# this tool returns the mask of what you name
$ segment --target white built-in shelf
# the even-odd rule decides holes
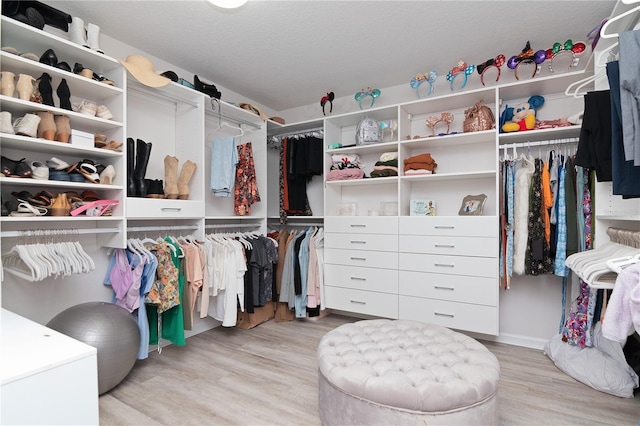
[[[504,133],[500,133],[499,140],[500,145],[550,140],[555,142],[562,139],[576,138],[580,136],[581,125],[571,125],[573,126],[558,127],[556,128]]]
[[[352,186],[363,186],[376,185],[396,183],[398,181],[398,177],[393,176],[391,177],[370,178],[360,179],[340,180],[330,181],[326,181],[327,187]]]
[[[476,143],[485,143],[488,141],[492,141],[495,136],[496,130],[488,130],[486,131],[460,133],[453,135],[449,135],[423,138],[402,140],[400,142],[401,146],[413,148],[416,147],[445,147],[466,145]]]
[[[487,170],[485,171],[466,172],[454,173],[442,173],[408,176],[401,176],[400,180],[404,182],[421,182],[436,181],[449,180],[447,181],[456,180],[481,179],[486,178],[494,178],[497,170]]]
[[[49,153],[53,156],[62,156],[66,155],[73,156],[85,156],[85,158],[98,159],[114,159],[123,155],[122,152],[91,147],[89,148],[80,147],[72,144],[46,140],[46,139],[10,134],[0,133],[0,147],[3,149],[16,149],[22,151],[37,153],[45,151]]]

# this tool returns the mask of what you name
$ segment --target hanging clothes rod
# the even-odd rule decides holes
[[[257,228],[261,226],[260,223],[238,223],[236,224],[215,224],[205,225],[206,230],[207,229],[217,229],[242,228]]]
[[[308,133],[319,132],[323,132],[324,128],[322,127],[315,127],[317,128],[306,129],[297,131],[293,131],[279,134],[275,135],[269,136],[269,138],[277,139],[281,139],[285,137],[290,137]]]
[[[128,227],[126,232],[131,232],[164,231],[188,230],[198,229],[198,225],[177,225],[175,226],[161,226],[139,227]]]
[[[306,227],[323,226],[322,220],[318,222],[287,222],[289,223],[271,225],[270,223],[270,226],[284,227]]]
[[[4,231],[0,233],[0,237],[27,237],[50,236],[75,235],[88,234],[94,234],[117,233],[121,232],[119,228],[89,228],[87,229],[44,229],[30,230],[8,231]]]
[[[563,144],[575,143],[579,142],[579,138],[568,138],[564,139],[560,139],[543,141],[537,141],[518,143],[506,144],[500,145],[500,149],[515,148],[522,148],[538,146],[560,145]]]
[[[262,127],[260,125],[233,117],[227,115],[221,112],[214,112],[207,110],[204,115],[215,117],[213,118],[221,118],[225,120],[230,121],[236,124],[249,126],[257,130],[258,130]]]

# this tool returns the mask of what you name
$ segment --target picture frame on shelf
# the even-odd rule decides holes
[[[487,199],[487,194],[480,194],[478,195],[468,195],[463,198],[461,206],[458,214],[462,216],[477,216],[482,215],[484,206]]]
[[[436,216],[436,204],[434,200],[410,200],[410,216]]]

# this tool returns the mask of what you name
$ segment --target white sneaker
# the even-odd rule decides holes
[[[37,137],[37,131],[41,118],[36,114],[28,113],[23,117],[21,117],[15,120],[13,126],[15,134],[33,137]]]
[[[86,100],[83,100],[81,103],[72,105],[72,109],[77,112],[87,115],[92,116],[96,116],[97,108],[96,104],[93,103]]]
[[[104,105],[101,105],[97,107],[96,115],[97,117],[109,120],[113,118],[113,115],[109,109]]]
[[[12,117],[10,112],[4,111],[0,113],[0,132],[8,134],[14,134],[15,132],[12,123]]]

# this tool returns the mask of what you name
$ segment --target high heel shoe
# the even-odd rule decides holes
[[[39,61],[41,63],[54,67],[58,64],[58,60],[57,56],[53,50],[54,49],[47,49],[40,58]]]
[[[68,110],[72,110],[70,99],[71,94],[69,88],[67,84],[66,79],[63,78],[56,91],[57,94],[60,100],[60,108]]]
[[[105,167],[105,168],[99,176],[100,182],[103,184],[107,184],[109,185],[113,184],[113,180],[115,177],[116,173],[115,168],[111,165],[109,165]]]
[[[37,137],[52,141],[55,140],[56,133],[57,128],[55,124],[54,117],[53,113],[49,111],[42,111],[37,113],[40,118],[37,131]]]
[[[64,115],[55,115],[54,118],[54,122],[56,127],[56,131],[55,140],[64,143],[68,143],[69,141],[71,129],[70,128],[70,121],[68,116]]]
[[[53,95],[52,96],[53,90],[51,84],[51,76],[47,73],[43,73],[38,80],[38,89],[42,98],[42,104],[50,106],[54,106]]]

